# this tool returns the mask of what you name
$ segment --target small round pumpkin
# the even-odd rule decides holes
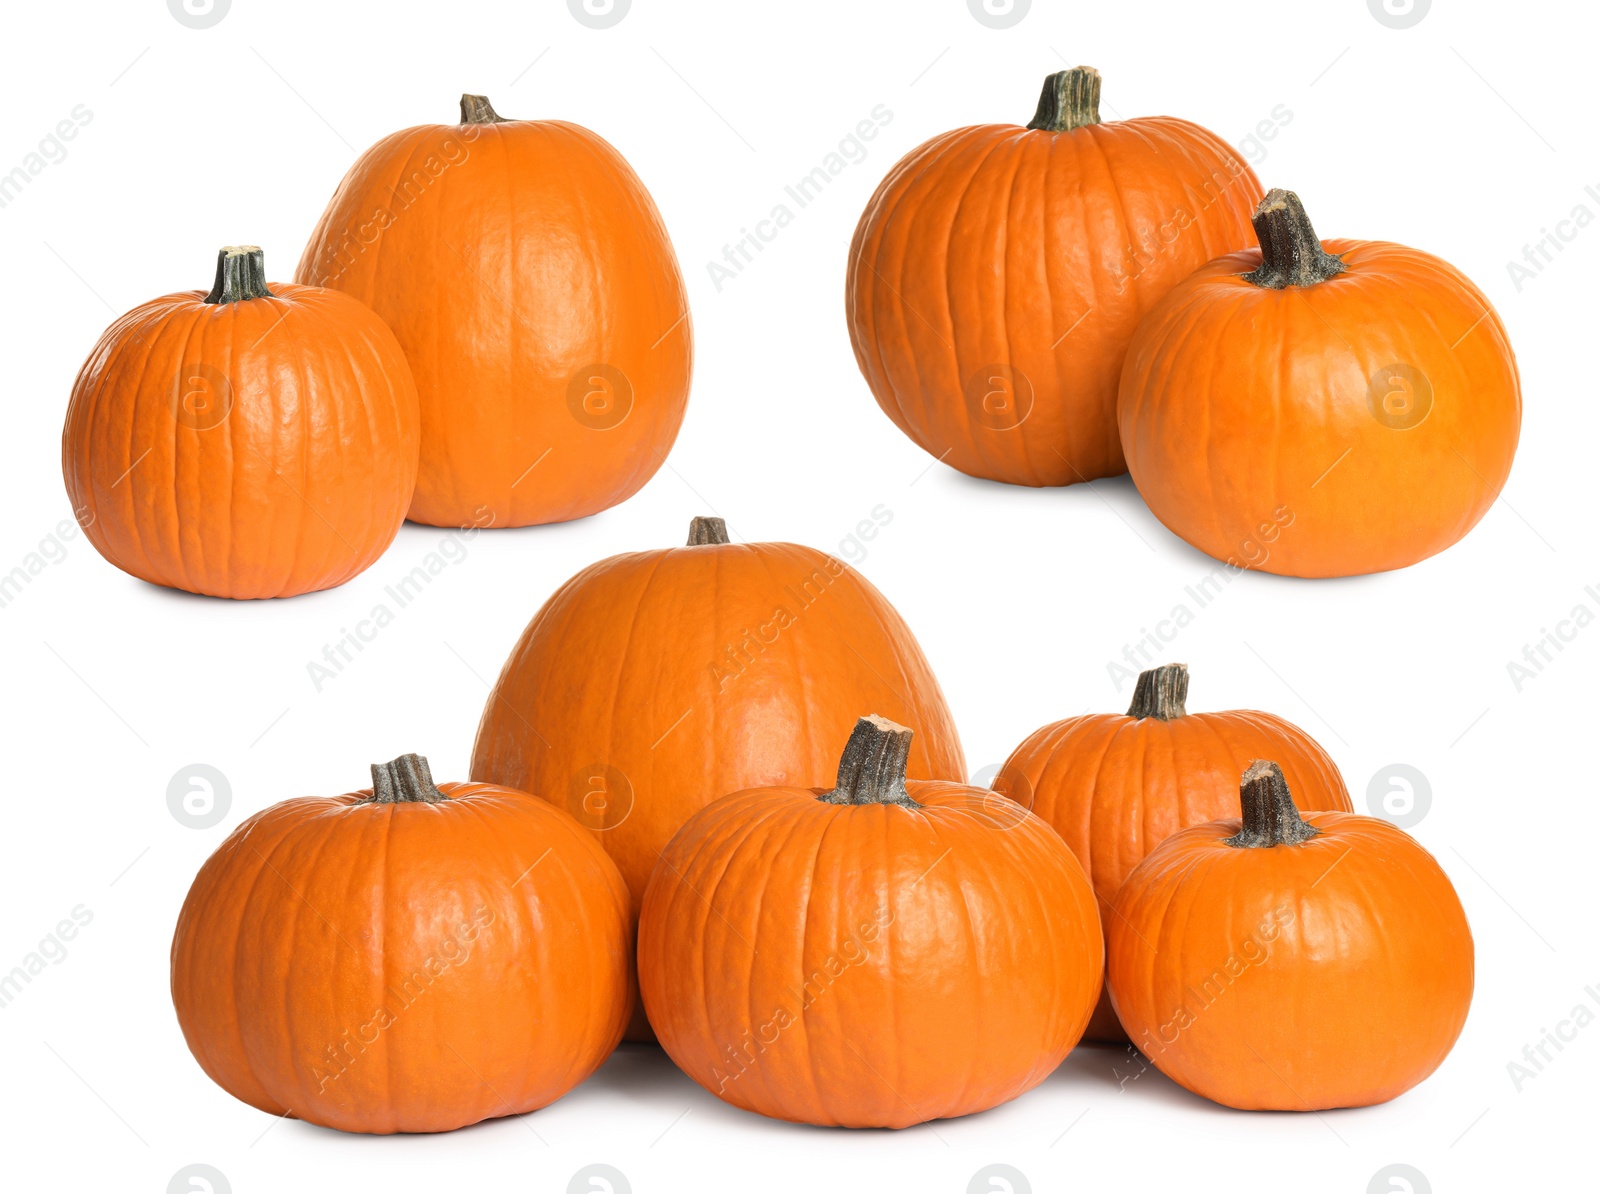
[[[911,731],[879,717],[861,718],[846,745],[832,790],[785,786],[730,794],[690,818],[664,851],[646,892],[639,930],[640,990],[664,1049],[692,1079],[734,1106],[776,1118],[818,1125],[895,1128],[985,1110],[1031,1089],[1051,1073],[1078,1041],[1099,992],[1103,952],[1093,893],[1071,850],[1041,820],[989,793],[957,783],[905,780]]]
[[[284,597],[340,585],[370,566],[389,545],[404,520],[417,473],[419,429],[417,396],[406,361],[390,329],[367,306],[333,290],[266,282],[262,250],[240,245],[220,250],[214,287],[154,299],[117,319],[103,335],[76,378],[62,436],[63,473],[69,498],[90,542],[111,564],[147,582],[206,595],[233,598]]]
[[[373,769],[374,788],[334,798],[300,798],[277,803],[241,824],[201,868],[183,906],[172,945],[172,995],[184,1036],[204,1071],[228,1092],[261,1110],[348,1131],[378,1133],[442,1131],[546,1106],[587,1077],[614,1050],[634,999],[632,940],[626,889],[614,865],[570,817],[523,792],[482,784],[434,784],[425,759],[407,755]]]
[[[692,339],[685,286],[669,237],[649,192],[624,158],[598,134],[568,121],[504,119],[483,96],[463,95],[458,125],[422,125],[387,136],[362,155],[345,176],[303,251],[296,280],[339,289],[371,306],[394,330],[416,376],[424,436],[411,520],[441,526],[520,526],[578,519],[610,507],[633,495],[655,474],[673,445],[685,411],[691,375]]]
[[[1167,664],[1140,674],[1127,715],[1090,714],[1052,723],[1034,732],[1007,758],[992,787],[1024,805],[1055,827],[1088,871],[1100,903],[1102,921],[1110,924],[1112,903],[1128,874],[1158,844],[1181,828],[1228,816],[1237,809],[1239,773],[1253,758],[1277,757],[1307,809],[1350,811],[1352,805],[1339,770],[1321,746],[1302,730],[1274,714],[1255,711],[1189,713],[1186,708],[1189,678],[1186,664]],[[1105,993],[1086,1032],[1087,1039],[1116,1043],[1128,1040]]]
[[[1134,482],[1155,516],[1190,545],[1231,565],[1304,578],[1364,574],[1408,566],[1447,548],[1471,530],[1495,501],[1509,474],[1521,427],[1519,374],[1504,326],[1484,294],[1453,266],[1427,253],[1388,242],[1318,239],[1297,195],[1276,189],[1265,196],[1253,217],[1261,247],[1216,259],[1172,290],[1142,323],[1128,353],[1120,384],[1118,414],[1122,443]]]
[[[1432,856],[1403,831],[1383,820],[1339,812],[1312,812],[1302,819],[1278,764],[1259,760],[1244,771],[1240,786],[1242,816],[1181,830],[1159,846],[1128,876],[1107,922],[1109,991],[1134,1044],[1164,1073],[1193,1093],[1239,1109],[1314,1110],[1371,1105],[1393,1099],[1432,1074],[1453,1046],[1468,1013],[1474,983],[1474,949],[1468,923],[1452,884]]]
[[[731,544],[722,518],[696,518],[684,547],[627,554],[597,562],[565,583],[533,618],[505,664],[484,708],[472,756],[471,777],[536,793],[572,813],[616,861],[637,902],[666,843],[692,813],[728,792],[759,786],[812,786],[829,782],[837,760],[823,738],[845,736],[862,708],[879,708],[920,731],[908,764],[917,778],[960,779],[966,763],[942,692],[911,631],[887,600],[854,570],[818,550],[787,543]],[[652,1039],[641,1008],[628,1032],[632,1039]]]
[[[846,316],[857,362],[878,404],[905,434],[940,461],[973,476],[1031,486],[1060,486],[1126,472],[1117,426],[1117,385],[1123,358],[1138,322],[1170,288],[1209,259],[1249,244],[1249,214],[1262,190],[1253,172],[1220,137],[1194,124],[1167,116],[1100,122],[1100,74],[1087,66],[1049,75],[1032,123],[969,126],[933,138],[900,160],[880,185],[859,221],[850,251],[846,289]]]

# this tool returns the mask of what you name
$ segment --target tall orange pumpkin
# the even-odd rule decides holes
[[[351,293],[389,322],[410,360],[422,406],[423,448],[410,519],[428,524],[518,526],[582,518],[626,500],[653,476],[670,450],[685,412],[693,348],[686,293],[674,251],[653,200],[627,162],[600,136],[571,122],[503,120],[481,95],[461,100],[461,124],[417,126],[386,137],[361,156],[343,180],[304,250],[296,278]]]
[[[388,547],[405,517],[417,473],[419,433],[417,394],[405,359],[391,331],[364,305],[333,290],[266,282],[263,253],[253,245],[222,249],[212,290],[181,292],[150,301],[117,319],[103,335],[76,378],[62,436],[63,471],[69,498],[90,542],[114,566],[154,584],[227,598],[283,597],[339,585],[367,568]]]
[[[1204,262],[1249,243],[1249,213],[1262,191],[1253,172],[1220,137],[1183,119],[1152,117],[1102,123],[1099,115],[1100,75],[1080,66],[1047,77],[1035,117],[1026,128],[1008,124],[966,127],[933,138],[903,158],[882,182],[860,219],[851,247],[846,285],[846,315],[858,364],[879,404],[900,429],[926,451],[965,474],[1024,485],[1064,485],[1126,471],[1116,420],[1117,383],[1124,355],[1138,322],[1171,287]]]
[[[1239,1109],[1310,1110],[1372,1105],[1394,1098],[1432,1074],[1453,1046],[1467,1017],[1474,983],[1474,943],[1458,896],[1434,858],[1403,831],[1382,820],[1338,812],[1312,812],[1302,819],[1278,765],[1258,760],[1245,771],[1239,788],[1243,816],[1190,827],[1162,842],[1129,876],[1106,923],[1110,996],[1134,1042],[1163,1073],[1194,1093]]]
[[[1520,380],[1505,328],[1484,294],[1453,266],[1429,254],[1389,242],[1318,239],[1297,196],[1277,189],[1264,198],[1254,218],[1261,247],[1214,260],[1175,288],[1142,323],[1127,357],[1118,400],[1121,435],[1132,478],[1154,514],[1175,534],[1217,559],[1284,575],[1318,577],[1371,573],[1412,565],[1457,542],[1484,516],[1507,480],[1520,431]]]
[[[614,865],[571,818],[524,793],[484,784],[434,784],[425,760],[409,754],[373,769],[374,788],[334,798],[299,798],[278,803],[241,824],[202,867],[183,905],[171,949],[172,995],[184,1036],[202,1069],[230,1094],[264,1111],[349,1131],[378,1133],[442,1131],[547,1105],[589,1075],[616,1046],[633,1004],[633,955],[626,889]]]
[[[916,778],[960,779],[965,766],[955,726],[936,680],[915,638],[889,602],[859,574],[818,550],[786,543],[730,544],[722,519],[695,518],[685,547],[626,554],[599,561],[566,582],[537,613],[514,648],[485,706],[472,756],[472,778],[527,790],[569,810],[616,860],[637,905],[662,848],[691,814],[719,796],[750,787],[825,785],[836,765],[832,744],[848,732],[862,708],[879,708],[919,731],[909,767]],[[642,1011],[630,1029],[630,1037],[650,1039]]]
[[[1127,876],[1150,851],[1179,829],[1230,815],[1238,809],[1238,774],[1252,760],[1266,755],[1279,759],[1306,809],[1350,811],[1351,802],[1337,766],[1317,742],[1293,724],[1270,713],[1251,711],[1189,713],[1186,708],[1189,679],[1186,664],[1167,664],[1140,674],[1127,715],[1091,714],[1052,723],[1034,732],[1015,749],[995,778],[994,789],[1029,808],[1058,831],[1088,871],[1100,904],[1102,922],[1110,923],[1112,903]],[[1128,1039],[1104,993],[1086,1032],[1088,1039],[1116,1043]]]
[[[817,1125],[896,1128],[987,1109],[1029,1090],[1052,1072],[1079,1039],[1101,986],[1102,944],[1093,894],[1078,862],[1048,826],[1023,810],[986,805],[986,792],[960,784],[904,778],[911,732],[883,718],[866,717],[851,732],[833,788],[769,787],[732,794],[694,815],[666,847],[647,889],[638,933],[641,993],[665,1050],[694,1081],[736,1106],[772,1117]]]

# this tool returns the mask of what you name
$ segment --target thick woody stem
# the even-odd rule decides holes
[[[264,253],[258,246],[227,246],[219,250],[214,285],[204,300],[208,304],[219,305],[265,297],[272,297],[265,280]]]
[[[1164,721],[1186,716],[1185,705],[1189,680],[1186,663],[1164,665],[1140,673],[1127,715],[1135,719],[1154,718]]]
[[[835,788],[819,798],[834,804],[898,804],[915,806],[905,787],[906,766],[913,732],[908,728],[876,715],[859,718],[842,754]]]
[[[1242,277],[1256,287],[1276,289],[1312,286],[1345,271],[1347,267],[1340,258],[1325,251],[1297,195],[1275,187],[1262,198],[1251,220],[1263,254],[1262,266]]]
[[[497,114],[486,96],[469,94],[462,94],[460,101],[460,124],[481,124],[503,122],[507,119]]]
[[[724,519],[718,517],[699,516],[692,518],[687,546],[726,544],[730,543]]]
[[[1100,123],[1099,107],[1101,77],[1098,71],[1089,66],[1079,66],[1049,75],[1045,80],[1035,116],[1028,125],[1029,129],[1057,132],[1069,131],[1082,127]]]
[[[1262,848],[1299,843],[1316,835],[1318,831],[1301,818],[1280,768],[1275,762],[1255,760],[1242,775],[1240,793],[1243,827],[1239,833],[1225,840],[1226,845],[1237,848]]]
[[[429,766],[425,758],[416,754],[405,754],[387,763],[371,765],[374,795],[369,799],[375,803],[404,803],[408,802],[435,803],[449,799],[433,782]]]

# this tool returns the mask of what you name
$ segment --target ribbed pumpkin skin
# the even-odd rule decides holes
[[[953,783],[907,781],[909,796],[924,807],[828,804],[810,789],[774,788],[732,794],[693,817],[667,847],[647,889],[640,925],[639,960],[642,997],[665,1050],[696,1082],[736,1106],[778,1119],[821,1125],[896,1128],[987,1109],[1027,1091],[1049,1075],[1077,1042],[1099,991],[1103,953],[1092,891],[1077,862],[1047,826],[1032,816],[998,819],[985,809],[983,792]]]
[[[1116,424],[1117,383],[1125,351],[1142,316],[1175,284],[1206,261],[1250,243],[1250,213],[1262,190],[1254,174],[1219,137],[1182,119],[1155,117],[1090,125],[1060,134],[1010,125],[974,126],[935,137],[902,159],[880,185],[858,224],[851,247],[846,288],[847,318],[858,364],[879,404],[900,429],[926,451],[969,475],[1031,486],[1064,485],[1126,471]],[[1019,369],[1031,385],[1033,405],[1019,426],[1003,409],[981,418],[988,366]]]
[[[219,304],[206,303],[204,290],[174,294],[147,303],[122,316],[105,332],[76,378],[61,443],[67,493],[88,538],[104,557],[123,571],[155,584],[228,599],[282,597],[340,585],[368,567],[390,544],[404,519],[416,477],[419,439],[418,403],[410,372],[393,334],[373,312],[338,292],[273,282],[272,296]]]
[[[508,659],[485,707],[473,751],[471,778],[529,790],[575,814],[618,864],[637,905],[660,852],[689,815],[724,794],[756,786],[830,784],[838,767],[837,746],[865,708],[915,729],[909,772],[920,778],[960,778],[966,768],[957,732],[935,677],[910,631],[889,602],[860,575],[815,549],[784,543],[698,545],[622,555],[598,562],[566,582],[534,617]],[[641,1009],[628,1033],[632,1039],[651,1039]],[[596,786],[605,794],[585,803]]]
[[[1166,840],[1128,879],[1107,922],[1109,986],[1114,1005],[1135,1042],[1163,1073],[1196,1094],[1239,1109],[1315,1110],[1376,1104],[1394,1098],[1430,1075],[1447,1055],[1464,1025],[1474,984],[1474,948],[1468,923],[1449,879],[1425,850],[1402,831],[1376,818],[1316,811],[1304,817],[1320,834],[1299,845],[1237,850],[1221,843],[1241,829],[1238,818],[1192,827]],[[1240,974],[1214,977],[1232,957]],[[1181,1009],[1189,1013],[1186,1027],[1175,1018]],[[1271,939],[1260,926],[1274,922]]]
[[[1240,772],[1255,758],[1277,760],[1301,808],[1350,812],[1351,802],[1339,770],[1320,745],[1294,725],[1274,715],[1254,710],[1186,714],[1169,720],[1097,713],[1048,724],[1025,739],[1006,761],[993,784],[994,789],[1019,801],[1055,828],[1087,870],[1099,901],[1102,923],[1110,924],[1112,903],[1128,874],[1161,842],[1180,829],[1238,813]],[[1091,1040],[1119,1043],[1128,1039],[1111,1006],[1108,994],[1103,994],[1085,1035]]]
[[[434,804],[357,803],[371,792],[284,801],[242,823],[200,870],[182,909],[172,947],[172,994],[185,1038],[201,1066],[222,1088],[255,1107],[343,1130],[376,1133],[443,1131],[548,1105],[589,1075],[617,1045],[633,1003],[633,956],[626,890],[614,866],[571,819],[526,794],[478,784],[442,784],[449,800]]]
[[[1418,250],[1379,241],[1327,240],[1324,249],[1343,258],[1348,270],[1316,285],[1277,290],[1258,288],[1239,276],[1261,266],[1260,250],[1243,251],[1214,261],[1178,286],[1144,321],[1127,356],[1118,400],[1122,441],[1134,482],[1154,514],[1174,533],[1212,557],[1284,575],[1326,578],[1407,567],[1462,539],[1492,505],[1508,477],[1521,426],[1520,381],[1505,328],[1482,292],[1448,263]],[[1394,363],[1421,369],[1431,388],[1431,410],[1414,426],[1394,427],[1374,416],[1372,389]]]
[[[439,526],[540,524],[584,517],[624,501],[654,476],[674,441],[687,403],[693,347],[686,292],[672,246],[653,201],[634,171],[609,143],[586,128],[559,121],[507,121],[499,123],[415,127],[388,136],[362,155],[344,179],[303,252],[296,279],[343,290],[371,306],[393,329],[413,367],[421,402],[424,442],[410,519]],[[611,391],[595,365],[622,371],[629,394]],[[590,414],[581,422],[570,406],[574,386]],[[604,426],[630,401],[622,421]]]

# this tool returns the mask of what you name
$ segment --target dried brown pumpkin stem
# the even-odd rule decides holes
[[[835,789],[818,797],[824,802],[839,804],[898,804],[916,806],[905,788],[906,769],[913,730],[876,715],[869,715],[858,720],[842,753]]]
[[[227,246],[219,250],[214,285],[204,302],[217,305],[273,296],[267,286],[264,265],[264,252],[257,246],[246,245],[242,246]]]
[[[691,519],[687,546],[726,544],[730,543],[725,520],[719,517],[698,516]]]
[[[499,116],[495,111],[485,95],[463,94],[460,100],[460,124],[481,124],[505,122],[506,118]]]
[[[1237,848],[1261,848],[1299,843],[1316,835],[1318,831],[1302,819],[1278,763],[1256,759],[1242,775],[1240,793],[1243,827],[1239,833],[1225,840],[1226,845]]]
[[[1154,718],[1164,721],[1185,716],[1189,678],[1186,664],[1177,663],[1160,666],[1140,673],[1127,716],[1137,719]]]
[[[1347,267],[1340,258],[1325,251],[1297,194],[1275,187],[1263,197],[1251,218],[1263,255],[1262,266],[1242,277],[1256,287],[1276,289],[1312,286],[1345,271]]]
[[[436,803],[450,799],[433,782],[427,760],[418,754],[410,753],[402,755],[387,763],[371,765],[373,796],[369,798],[372,803]]]
[[[1082,65],[1050,74],[1045,80],[1035,116],[1027,127],[1035,130],[1062,132],[1100,123],[1099,104],[1101,89],[1101,75],[1095,68]]]

